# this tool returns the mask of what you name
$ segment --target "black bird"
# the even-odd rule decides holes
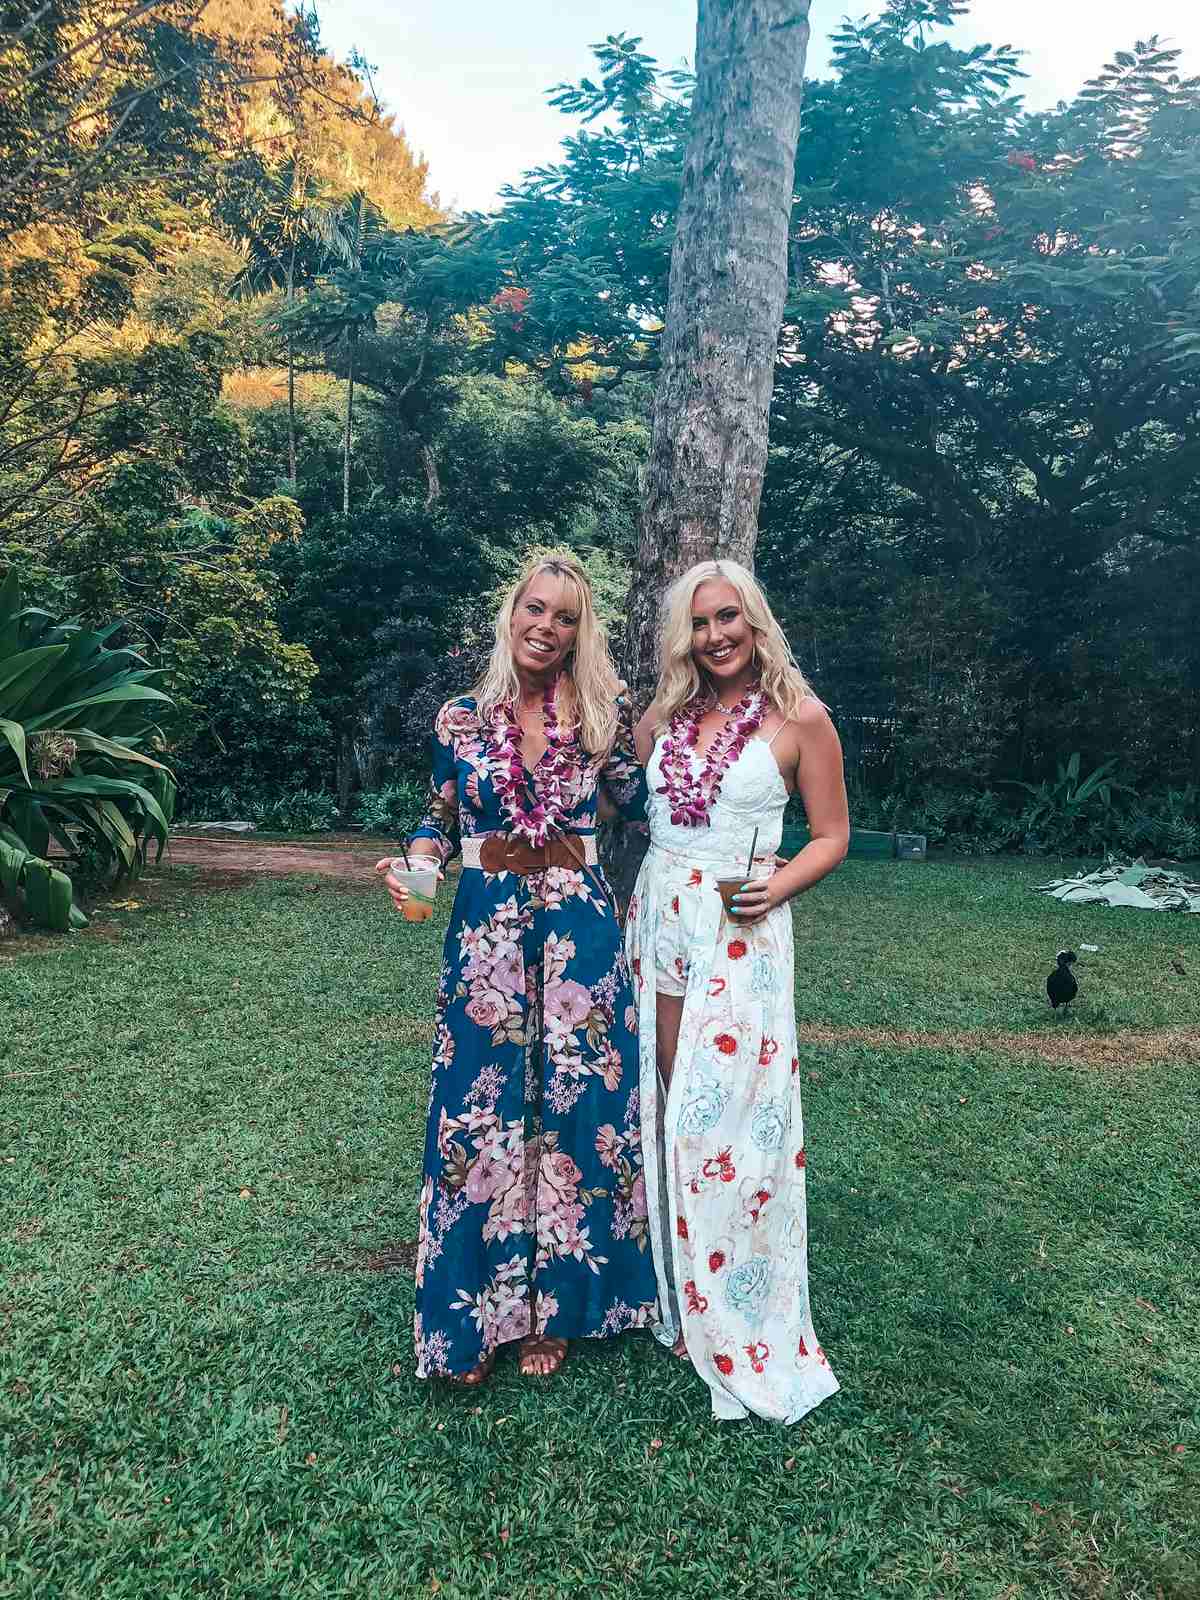
[[[1056,1013],[1060,1005],[1065,1007],[1075,999],[1078,991],[1078,984],[1069,967],[1078,959],[1074,951],[1066,950],[1058,952],[1056,969],[1046,979],[1046,989],[1050,1003]]]

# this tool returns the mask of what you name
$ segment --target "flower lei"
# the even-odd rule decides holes
[[[732,708],[727,721],[706,752],[703,765],[698,778],[688,758],[698,744],[701,719],[713,706],[711,697],[694,698],[673,715],[662,748],[660,771],[664,781],[656,791],[667,798],[672,824],[693,827],[710,825],[710,812],[720,792],[723,778],[739,757],[746,744],[761,726],[767,707],[767,698],[759,689],[752,689]]]
[[[497,705],[492,726],[493,784],[512,833],[541,849],[554,831],[563,831],[565,820],[575,803],[570,780],[577,775],[578,765],[574,731],[561,732],[557,712],[557,679],[547,684],[543,694],[543,715],[547,749],[538,765],[536,794],[520,753],[521,731],[513,700]]]

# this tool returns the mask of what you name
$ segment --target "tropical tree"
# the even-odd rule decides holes
[[[294,307],[298,285],[313,284],[322,269],[347,253],[346,233],[338,225],[338,204],[306,160],[292,155],[277,169],[264,173],[265,200],[243,224],[248,240],[248,261],[231,286],[236,295],[260,295],[271,289],[283,289],[285,309]],[[297,479],[295,369],[294,342],[289,321],[283,322],[287,375],[288,433],[288,480],[294,491]]]

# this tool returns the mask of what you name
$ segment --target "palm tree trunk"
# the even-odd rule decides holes
[[[349,340],[348,372],[347,377],[347,392],[343,446],[343,515],[348,517],[350,508],[350,479],[351,445],[354,391],[354,362],[356,335],[352,330]]]
[[[350,474],[354,388],[354,366],[358,331],[357,326],[349,330],[348,345],[348,382],[343,457],[343,515],[348,517],[350,506]],[[356,273],[361,271],[367,220],[367,201],[364,193],[360,190],[355,197],[356,212],[353,237],[351,266]]]
[[[640,527],[638,560],[631,588],[625,669],[640,705],[653,693],[660,598],[666,584],[698,561],[724,555],[752,567],[766,454],[777,345],[787,287],[787,248],[811,0],[698,0],[696,92],[670,271],[669,294]]]
[[[286,341],[288,388],[288,454],[289,480],[294,491],[296,487],[297,469],[295,413],[295,376],[293,342],[289,332]],[[294,304],[295,292],[295,276],[296,244],[293,240],[288,264],[287,287],[286,297],[289,308]]]

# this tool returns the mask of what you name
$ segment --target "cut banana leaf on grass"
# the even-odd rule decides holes
[[[52,839],[72,860],[85,854],[106,864],[112,882],[137,875],[153,843],[160,858],[169,836],[176,791],[171,771],[153,752],[162,750],[163,738],[152,717],[173,702],[150,681],[159,675],[136,650],[108,647],[120,624],[94,631],[74,622],[60,622],[40,608],[22,606],[19,578],[13,569],[0,586],[0,844],[5,852],[0,868],[0,885],[18,912],[37,925],[61,930],[84,923],[68,873],[46,859]]]
[[[1185,870],[1147,865],[1142,859],[1129,863],[1110,858],[1106,865],[1090,873],[1052,881],[1039,886],[1040,891],[1069,903],[1102,903],[1114,907],[1161,911],[1200,913],[1200,876]]]

